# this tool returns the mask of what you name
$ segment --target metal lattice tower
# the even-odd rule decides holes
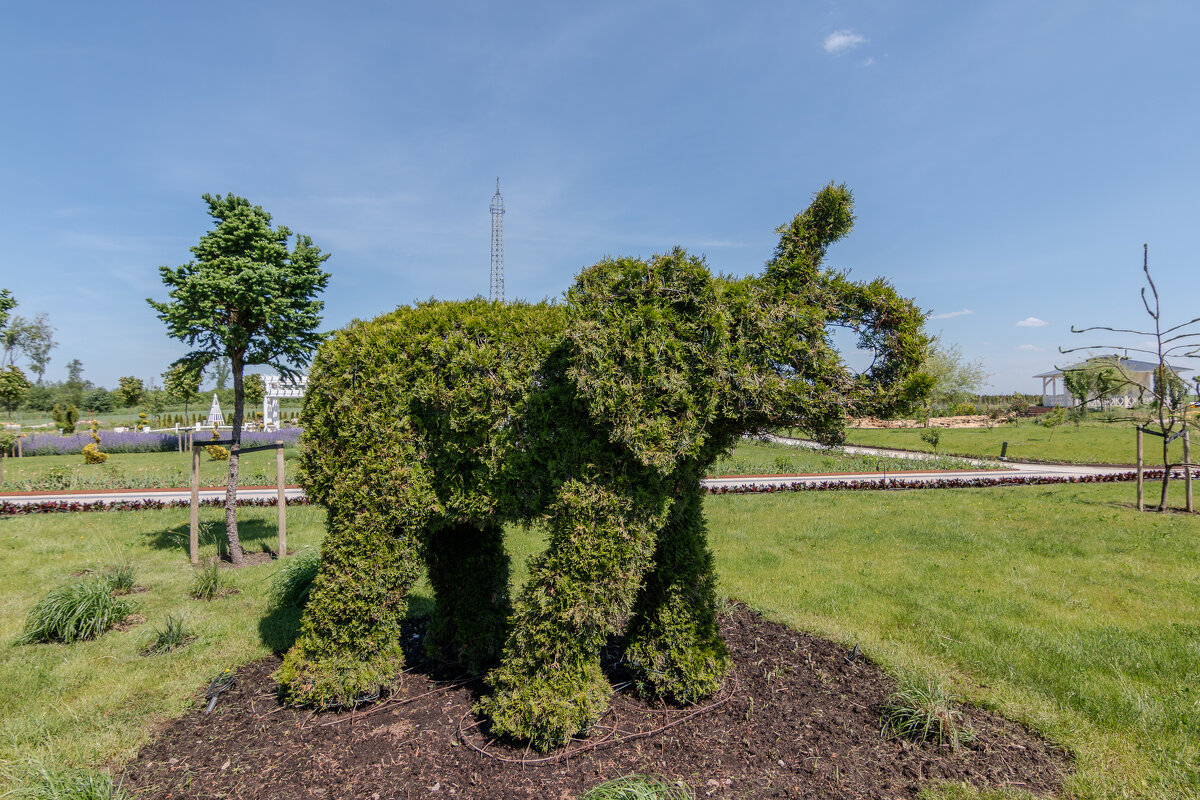
[[[496,185],[496,193],[492,198],[490,208],[492,221],[490,291],[489,300],[503,302],[505,298],[503,266],[503,230],[502,223],[505,210],[502,197],[499,188],[499,180],[497,176]]]

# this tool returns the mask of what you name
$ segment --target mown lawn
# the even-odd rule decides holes
[[[1067,486],[889,492],[832,492],[710,497],[705,505],[724,592],[787,624],[853,645],[892,670],[943,675],[972,700],[1025,722],[1073,751],[1079,772],[1067,785],[1070,798],[1200,798],[1200,517],[1131,511],[1131,485]],[[186,596],[193,574],[186,561],[186,510],[8,517],[0,520],[0,640],[0,686],[0,762],[19,762],[31,756],[69,765],[116,766],[134,754],[158,720],[180,714],[215,673],[287,645],[296,615],[266,612],[265,591],[278,562],[245,568],[231,576],[240,593],[205,603]],[[45,591],[79,572],[129,558],[135,567],[146,624],[84,644],[11,646],[28,610]],[[151,658],[139,652],[167,613],[181,613],[199,638],[181,652]],[[299,547],[319,542],[323,515],[313,507],[290,511],[289,540]],[[273,510],[242,510],[248,551],[274,540]],[[539,532],[512,529],[508,541],[520,583],[525,560],[541,546]],[[429,609],[428,588],[416,591],[414,609]],[[206,520],[216,522],[220,510],[204,510]]]
[[[1002,443],[1008,441],[1007,456],[1015,460],[1108,464],[1136,464],[1136,433],[1133,423],[1082,422],[1078,427],[1069,422],[1052,429],[1043,428],[1033,420],[1025,419],[1016,425],[1004,424],[991,428],[940,428],[941,436],[937,449],[937,453],[986,458],[995,458],[1000,455]],[[846,442],[857,445],[896,448],[933,453],[931,445],[921,439],[924,428],[900,429],[848,429]],[[1162,438],[1146,435],[1144,444],[1146,463],[1150,466],[1162,463]],[[1182,441],[1177,439],[1171,446],[1172,461],[1182,460]],[[1193,432],[1195,448],[1200,448],[1200,437]]]
[[[129,488],[177,488],[191,486],[191,453],[160,452],[155,453],[113,453],[104,464],[84,464],[82,455],[54,455],[4,459],[0,492]],[[246,454],[239,458],[239,485],[275,485],[276,454],[273,449]],[[201,487],[221,487],[225,485],[228,472],[228,460],[214,461],[202,450],[200,461]],[[285,448],[285,481],[291,485],[297,482],[297,448]]]
[[[115,453],[102,465],[84,465],[82,456],[66,455],[9,458],[4,461],[0,492],[94,489],[186,487],[190,485],[190,454],[168,453]],[[719,460],[711,470],[712,474],[770,474],[893,471],[924,469],[965,469],[973,466],[958,459],[934,455],[920,460],[851,456],[836,452],[816,451],[763,442],[742,441],[729,457]],[[275,481],[275,452],[262,451],[241,456],[239,479],[240,485],[273,485]],[[213,461],[202,451],[200,465],[201,485],[207,487],[225,486],[228,461]],[[286,448],[285,452],[285,481],[290,484],[298,483],[298,448]]]

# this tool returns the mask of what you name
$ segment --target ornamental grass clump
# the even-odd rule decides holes
[[[307,548],[286,559],[282,565],[272,578],[268,596],[268,607],[272,609],[293,608],[302,609],[307,603],[312,585],[320,566],[320,552],[314,548]]]
[[[196,569],[190,593],[191,598],[201,600],[210,601],[235,591],[229,586],[228,578],[220,571],[220,560],[217,556]]]
[[[964,724],[961,711],[956,706],[958,698],[948,690],[941,681],[909,677],[903,680],[899,689],[891,695],[881,711],[882,720],[881,733],[886,738],[902,737],[919,742],[936,742],[939,747],[947,745],[956,751],[974,739],[973,731]]]
[[[196,638],[192,631],[184,626],[183,615],[167,615],[163,627],[155,629],[152,638],[143,651],[146,656],[160,655],[185,646]]]
[[[136,603],[126,598],[114,596],[110,582],[103,579],[91,578],[72,582],[52,590],[36,604],[27,616],[23,632],[17,640],[17,644],[26,644],[56,641],[66,643],[95,638],[122,621],[136,610]]]
[[[606,781],[588,790],[580,796],[580,800],[691,800],[695,796],[682,781],[669,781],[660,777],[633,774]]]

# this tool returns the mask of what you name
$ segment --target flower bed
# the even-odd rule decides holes
[[[139,432],[133,431],[113,432],[104,430],[101,434],[104,453],[172,452],[178,450],[178,437],[174,431]],[[22,439],[22,453],[26,456],[67,455],[80,453],[85,445],[91,442],[90,434],[83,432],[64,436],[56,433],[46,433],[26,435]],[[242,431],[242,446],[253,446],[272,443],[278,440],[283,440],[286,446],[295,446],[302,432],[300,428],[286,428],[278,431]],[[203,441],[211,436],[211,430],[205,429],[197,432],[197,439]],[[227,436],[228,432],[221,432],[222,439]]]

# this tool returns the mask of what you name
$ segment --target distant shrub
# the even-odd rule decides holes
[[[966,402],[959,402],[952,408],[951,416],[964,416],[975,415],[978,413],[977,408],[974,403]]]
[[[52,418],[57,426],[65,436],[75,432],[75,426],[79,416],[79,412],[77,408],[74,404],[69,404],[64,408],[56,403],[51,412]]]
[[[227,461],[230,456],[230,451],[222,445],[210,445],[205,447],[205,450],[208,454],[211,460],[216,461]]]
[[[99,451],[95,443],[89,443],[83,447],[82,452],[86,464],[97,464],[106,462],[110,454]]]
[[[941,434],[941,429],[936,427],[931,427],[922,431],[920,438],[931,446],[935,452],[940,442]]]
[[[90,579],[73,582],[52,590],[28,613],[23,632],[17,640],[21,644],[56,641],[67,643],[94,638],[116,625],[135,611],[137,605],[130,600],[114,596],[109,582],[105,580]]]

